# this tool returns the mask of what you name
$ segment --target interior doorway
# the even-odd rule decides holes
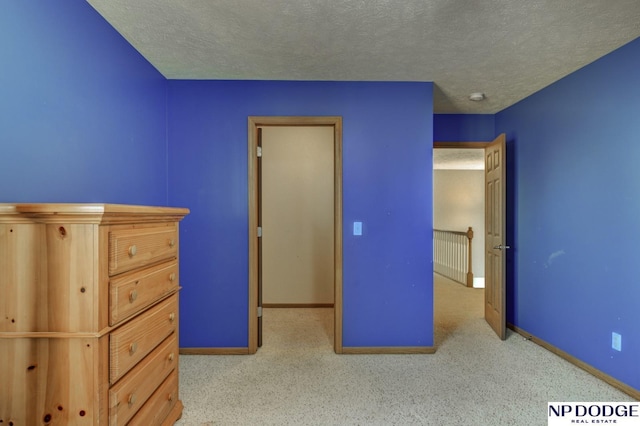
[[[294,308],[333,307],[334,303],[334,206],[334,180],[333,128],[328,126],[262,126],[261,186],[262,270],[262,304],[264,308]]]
[[[434,192],[433,216],[434,229],[461,232],[473,227],[472,254],[473,288],[434,272],[434,339],[436,346],[441,344],[467,321],[484,317],[484,248],[485,200],[484,151],[488,143],[482,142],[468,142],[462,143],[434,142],[434,162],[433,166]]]
[[[482,149],[484,165],[484,194],[485,205],[484,218],[485,228],[484,232],[485,246],[483,251],[485,260],[484,318],[502,341],[506,338],[506,251],[510,248],[506,240],[506,188],[508,183],[506,177],[506,136],[504,132],[491,142],[476,142],[458,143],[434,142],[434,149],[443,148],[454,149],[463,148]]]
[[[434,197],[433,212],[434,229],[442,230],[448,232],[467,232],[470,228],[472,233],[470,259],[466,259],[465,266],[470,266],[465,271],[465,284],[477,288],[484,288],[485,267],[484,263],[485,239],[485,194],[484,149],[474,148],[439,148],[435,146],[433,160]],[[472,282],[467,282],[467,272],[473,276]],[[456,275],[460,275],[461,271],[456,271]]]
[[[262,324],[263,302],[268,306],[333,307],[333,346],[336,353],[342,353],[342,121],[340,117],[249,117],[249,294],[248,301],[249,323],[249,353],[255,353],[262,342]],[[300,149],[301,145],[294,140],[305,131],[308,135],[321,134],[331,137],[329,153],[307,149]],[[330,218],[313,219],[316,201],[322,204],[331,204]],[[306,182],[315,180],[301,169],[322,168],[319,180],[332,180],[328,186],[320,182]],[[306,238],[302,244],[305,249],[295,248],[301,238]],[[304,192],[319,195],[316,200]],[[265,278],[271,281],[264,287]]]

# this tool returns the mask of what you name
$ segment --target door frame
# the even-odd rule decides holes
[[[481,149],[486,152],[486,148],[496,141],[470,142],[433,142],[433,149]],[[501,322],[506,325],[506,309],[503,309]],[[505,333],[497,333],[499,337],[504,340]],[[502,295],[504,301],[506,297],[506,285]],[[508,183],[505,176],[505,180],[503,190],[504,191]],[[485,258],[485,265],[486,263],[486,248],[483,247],[483,250]],[[485,246],[487,239],[487,230],[485,226]],[[486,181],[484,187],[484,196],[486,200]],[[503,280],[506,280],[506,275],[503,270]],[[502,207],[506,210],[506,202]],[[485,207],[485,223],[486,221],[486,205]],[[486,301],[483,300],[483,305],[486,305]],[[486,164],[485,166],[485,178],[486,176]],[[485,271],[485,277],[487,272]],[[506,161],[505,163],[504,162],[506,168]],[[486,162],[486,157],[484,161]],[[504,238],[506,238],[505,234]]]
[[[248,162],[249,254],[248,315],[248,354],[256,354],[258,347],[258,231],[258,196],[257,132],[258,127],[274,126],[291,127],[302,126],[306,127],[321,126],[332,126],[334,130],[334,351],[341,354],[343,350],[342,342],[343,304],[343,260],[342,241],[343,237],[342,214],[342,116],[248,116]]]

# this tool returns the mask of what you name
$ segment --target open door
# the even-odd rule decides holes
[[[496,333],[503,341],[506,337],[506,304],[505,289],[506,263],[505,258],[508,247],[505,240],[506,220],[506,167],[505,163],[506,153],[506,139],[505,134],[501,134],[485,148],[485,264],[485,319]]]

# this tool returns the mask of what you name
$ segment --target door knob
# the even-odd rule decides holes
[[[510,249],[510,246],[506,245],[496,245],[498,246],[494,246],[493,249],[503,250],[504,249]]]

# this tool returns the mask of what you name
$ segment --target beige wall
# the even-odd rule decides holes
[[[484,174],[484,170],[434,170],[434,228],[439,229],[459,231],[466,231],[470,225],[474,231],[474,238],[472,242],[472,251],[473,255],[472,264],[474,277],[484,277]]]
[[[262,213],[263,239],[263,304],[321,304],[334,303],[334,271],[333,204],[334,178],[333,127],[327,126],[311,127],[264,127],[262,142],[262,193],[263,209]]]

